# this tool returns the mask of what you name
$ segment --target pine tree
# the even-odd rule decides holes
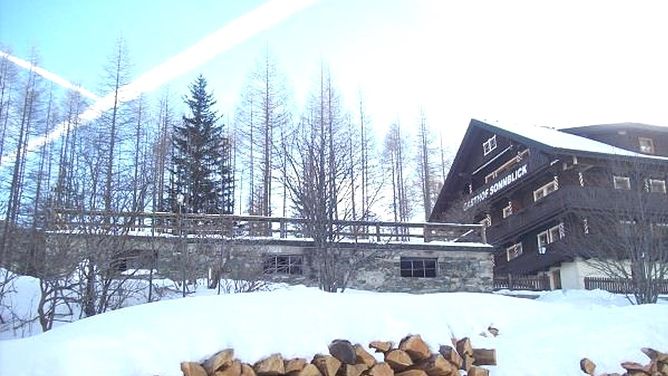
[[[218,124],[220,117],[213,108],[216,102],[212,94],[207,92],[207,83],[204,77],[200,75],[190,87],[190,94],[184,100],[190,111],[190,117],[184,115],[182,125],[174,125],[172,141],[173,148],[171,172],[173,185],[170,191],[170,201],[173,210],[194,213],[221,213],[230,214],[233,209],[233,186],[230,156],[230,143],[223,133],[223,126]]]

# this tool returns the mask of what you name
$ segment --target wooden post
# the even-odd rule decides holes
[[[483,243],[487,243],[486,230],[486,226],[483,226],[481,229],[481,235],[482,241]]]
[[[511,290],[513,289],[512,276],[511,274],[508,274],[508,289]]]
[[[286,230],[286,223],[284,218],[281,218],[280,221],[280,238],[285,238],[287,237]]]
[[[377,241],[379,242],[381,241],[381,237],[380,226],[379,224],[376,224],[376,231]]]

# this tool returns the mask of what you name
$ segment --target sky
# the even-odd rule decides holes
[[[443,135],[446,144],[456,149],[471,118],[520,125],[539,125],[561,127],[631,121],[668,126],[668,55],[666,51],[668,33],[664,5],[659,1],[468,1],[456,2],[433,0],[294,0],[301,4],[291,13],[268,26],[251,32],[229,48],[221,48],[210,60],[168,78],[152,91],[169,90],[178,100],[198,73],[205,75],[218,100],[221,113],[232,116],[247,77],[267,50],[275,59],[288,84],[297,108],[301,107],[318,80],[321,63],[328,67],[347,107],[354,115],[363,97],[368,117],[380,133],[393,122],[400,122],[404,129],[416,129],[422,110],[430,126]],[[101,96],[103,70],[119,37],[126,40],[134,77],[140,76],[225,26],[243,20],[242,16],[273,1],[166,0],[162,1],[0,0],[0,49],[28,61],[35,50],[40,66]],[[275,9],[290,8],[284,0]]]

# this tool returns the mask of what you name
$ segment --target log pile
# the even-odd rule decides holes
[[[274,354],[258,361],[253,364],[245,363],[234,357],[234,349],[222,350],[202,362],[181,362],[181,369],[184,376],[460,376],[460,370],[465,370],[467,376],[488,376],[490,371],[480,366],[487,365],[496,365],[496,352],[492,349],[474,349],[469,339],[453,340],[453,346],[442,345],[437,353],[432,352],[419,335],[409,335],[402,339],[396,347],[393,342],[381,341],[372,341],[367,348],[374,350],[384,360],[380,362],[360,344],[353,344],[346,340],[333,340],[328,347],[329,354],[316,354],[310,362],[303,358],[286,359],[280,354]]]
[[[627,371],[623,374],[615,373],[595,373],[596,366],[594,362],[587,358],[583,358],[580,362],[580,369],[586,374],[592,376],[668,376],[668,354],[649,348],[642,348],[641,351],[650,359],[649,363],[644,365],[636,362],[625,362],[621,363],[621,367]]]

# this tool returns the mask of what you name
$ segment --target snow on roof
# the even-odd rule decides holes
[[[534,126],[520,126],[504,124],[500,124],[493,122],[482,122],[484,123],[503,130],[514,133],[550,147],[558,149],[594,153],[633,157],[638,157],[661,160],[668,160],[668,157],[647,155],[627,150],[584,137],[564,132],[553,128]]]

